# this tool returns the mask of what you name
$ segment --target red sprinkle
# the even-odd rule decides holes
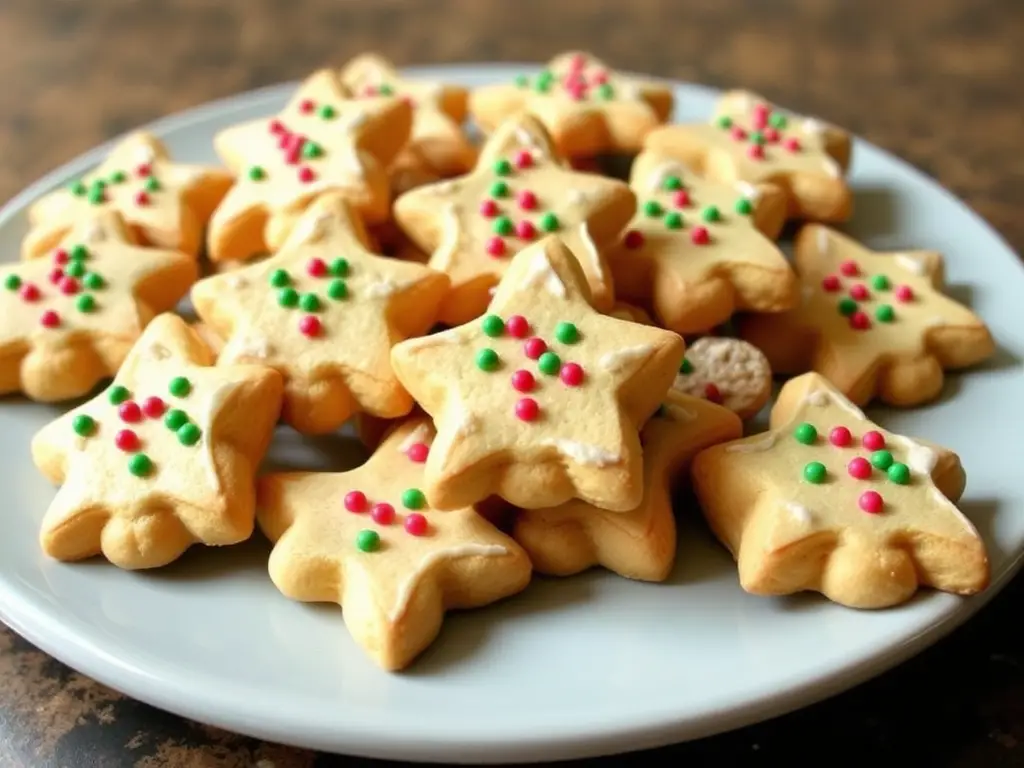
[[[832,292],[838,291],[840,289],[841,285],[839,278],[835,275],[829,275],[822,279],[822,288],[827,291]]]
[[[504,240],[500,237],[494,236],[489,238],[486,244],[486,250],[488,254],[495,257],[499,257],[505,254],[506,250],[506,246]]]
[[[757,144],[750,144],[747,150],[747,154],[751,159],[758,160],[764,159],[764,149],[763,145]]]
[[[285,131],[285,128],[281,121],[277,119],[271,119],[268,126],[271,134],[278,135]]]
[[[357,513],[365,511],[367,504],[367,499],[364,493],[358,490],[354,490],[347,493],[344,498],[344,506],[348,511]]]
[[[691,231],[691,240],[694,244],[701,245],[707,245],[710,241],[710,236],[706,227],[700,226],[696,226]]]
[[[306,315],[299,320],[299,329],[302,334],[308,337],[314,337],[319,335],[322,329],[322,323],[315,315]]]
[[[852,314],[849,321],[852,328],[859,330],[866,330],[870,329],[871,325],[870,319],[866,313],[862,311],[857,311]]]
[[[118,449],[127,452],[133,452],[139,449],[140,442],[138,436],[131,430],[125,429],[117,432],[115,436],[115,444]]]
[[[523,190],[517,194],[517,200],[520,207],[525,210],[533,210],[537,205],[537,197],[531,190]]]
[[[50,310],[45,310],[40,317],[40,323],[45,327],[50,328],[54,328],[60,325],[60,317],[57,312]]]
[[[374,521],[381,525],[389,525],[394,521],[395,513],[394,507],[390,504],[385,502],[381,502],[373,505],[371,511],[371,516]]]
[[[705,384],[704,394],[705,398],[711,402],[719,404],[721,403],[723,399],[720,391],[716,385],[712,383]]]
[[[777,129],[773,127],[768,127],[763,130],[763,135],[766,141],[770,143],[775,143],[779,141],[780,135]]]
[[[569,386],[578,386],[582,383],[584,376],[584,371],[582,367],[576,363],[569,362],[563,365],[560,370],[560,377],[563,383]]]
[[[316,176],[313,170],[308,166],[304,166],[299,169],[298,176],[301,183],[309,183],[315,180]]]
[[[377,90],[375,86],[371,85],[367,85],[363,87],[362,93],[364,97],[372,97],[377,95]]]
[[[531,422],[535,420],[539,414],[539,405],[533,398],[522,398],[515,404],[515,414],[521,421]]]
[[[535,385],[535,378],[529,371],[521,369],[513,373],[511,380],[512,387],[517,391],[526,393],[532,391]]]
[[[884,501],[881,495],[877,491],[869,490],[861,494],[858,501],[860,508],[865,512],[872,514],[880,514],[884,506]]]
[[[429,449],[426,443],[413,443],[408,449],[406,453],[407,457],[412,461],[418,463],[424,463],[429,455]]]
[[[742,141],[746,139],[747,135],[746,131],[739,126],[734,125],[731,130],[730,134],[733,139],[737,141]]]
[[[528,220],[521,220],[515,226],[515,231],[518,238],[526,240],[532,240],[536,235],[536,230],[532,222]]]
[[[416,513],[412,513],[405,516],[404,523],[404,528],[409,535],[420,536],[425,535],[428,527],[426,518],[422,514]]]
[[[842,275],[850,277],[857,276],[859,273],[859,268],[856,262],[852,260],[846,260],[840,263],[839,268]]]
[[[327,265],[323,259],[319,258],[313,258],[308,261],[306,266],[307,272],[310,276],[319,278],[327,274]]]
[[[532,153],[528,150],[522,149],[517,151],[514,157],[514,164],[521,169],[532,167],[534,159]]]
[[[866,285],[858,283],[850,287],[850,297],[858,301],[863,301],[868,300],[869,296],[870,295]]]
[[[790,152],[795,153],[801,151],[801,145],[799,141],[796,137],[789,137],[783,141],[783,147]]]
[[[57,265],[62,266],[67,264],[70,258],[68,252],[64,249],[57,249],[54,253],[54,263]]]
[[[543,339],[537,337],[533,337],[524,342],[524,353],[529,359],[536,360],[548,349]]]
[[[513,315],[508,318],[506,322],[506,329],[510,335],[516,338],[524,338],[529,332],[529,323],[522,315]]]
[[[591,75],[591,81],[595,84],[599,85],[604,84],[608,81],[608,73],[603,70],[598,70]]]
[[[485,199],[481,201],[479,209],[480,214],[489,218],[495,216],[499,211],[497,203],[491,199]]]
[[[831,444],[837,447],[847,447],[851,442],[852,436],[848,428],[841,426],[839,426],[832,429],[829,434],[829,440]]]
[[[64,277],[64,270],[58,267],[51,270],[48,274],[48,280],[55,285],[60,283]]]
[[[688,207],[691,203],[689,191],[685,189],[681,189],[674,192],[672,200],[675,207],[680,208]]]
[[[872,468],[870,462],[863,457],[856,457],[850,461],[847,468],[850,475],[857,479],[866,479],[870,477],[872,472]]]
[[[630,230],[626,232],[624,239],[624,244],[627,249],[639,249],[644,245],[645,239],[642,233],[637,230]]]
[[[895,290],[895,295],[898,301],[906,303],[912,301],[914,298],[914,293],[912,288],[907,285],[900,285]]]
[[[136,423],[142,421],[142,411],[138,404],[133,401],[129,400],[120,404],[118,408],[119,417],[124,421],[128,423]]]
[[[141,178],[144,178],[152,175],[152,168],[151,164],[147,163],[141,163],[136,168],[136,175]]]
[[[40,298],[40,292],[37,286],[32,283],[24,283],[19,290],[19,294],[22,299],[27,302],[34,302]]]
[[[60,281],[59,288],[64,295],[73,295],[79,292],[80,286],[78,282],[75,278],[66,276]]]
[[[885,447],[886,443],[884,436],[879,432],[875,430],[867,431],[862,438],[862,444],[865,449],[872,451],[877,451],[882,449]]]
[[[768,125],[769,110],[767,106],[763,104],[754,105],[752,119],[754,127],[758,130],[764,129]]]
[[[300,112],[305,113],[309,113],[313,111],[315,105],[313,101],[309,99],[305,99],[300,102],[299,107]]]
[[[142,404],[142,410],[145,415],[150,418],[159,418],[165,411],[166,405],[162,399],[156,396],[152,396],[145,399]]]
[[[149,204],[150,200],[148,193],[144,190],[140,190],[135,193],[133,199],[134,203],[139,206],[145,206]]]

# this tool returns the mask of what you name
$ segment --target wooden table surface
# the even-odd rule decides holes
[[[568,47],[585,47],[618,67],[725,87],[743,85],[795,110],[825,117],[909,160],[965,200],[1021,251],[1024,239],[1024,3],[1019,0],[859,0],[714,0],[676,3],[656,0],[519,0],[501,3],[482,0],[229,0],[5,0],[0,6],[0,196],[5,199],[46,171],[107,138],[157,117],[239,91],[295,78],[363,51],[376,50],[403,64],[496,60],[541,61]],[[970,624],[904,666],[837,698],[780,719],[710,739],[643,754],[692,765],[755,766],[772,764],[862,765],[887,758],[897,748],[916,766],[1024,766],[1024,623],[1018,619],[1024,584],[1019,578]],[[146,768],[283,768],[347,766],[372,762],[269,745],[182,720],[120,696],[61,665],[5,629],[0,632],[0,766],[142,766]]]

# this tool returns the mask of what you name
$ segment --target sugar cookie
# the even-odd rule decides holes
[[[722,407],[674,392],[669,392],[663,404],[642,429],[640,437],[643,448],[644,474],[643,478],[644,496],[638,507],[628,512],[610,512],[577,500],[549,509],[522,510],[516,519],[513,536],[526,550],[538,573],[567,576],[599,564],[627,578],[658,582],[666,579],[673,566],[676,550],[676,533],[671,496],[673,489],[689,476],[689,462],[697,452],[714,444],[738,438],[742,435],[742,425],[738,417]]]
[[[47,257],[0,267],[0,394],[20,391],[38,401],[59,401],[86,395],[100,380],[114,375],[149,321],[158,313],[174,307],[198,276],[197,261],[191,256],[178,251],[139,247],[120,215],[110,206],[83,217],[59,239]]]
[[[282,384],[278,373],[260,366],[213,366],[213,354],[181,318],[168,313],[155,318],[137,342],[109,389],[42,428],[31,443],[34,463],[49,480],[62,485],[42,520],[41,542],[44,553],[59,560],[74,561],[102,553],[111,563],[126,569],[156,568],[175,560],[194,542],[212,546],[238,543],[250,537],[254,521],[254,471],[268,447],[279,412]]]
[[[268,564],[272,581],[285,596],[299,601],[336,602],[343,607],[345,624],[354,639],[377,664],[390,671],[404,668],[438,637],[445,610],[479,607],[522,591],[530,579],[531,565],[522,548],[469,507],[443,511],[430,508],[423,494],[424,458],[431,449],[434,434],[428,419],[411,419],[388,436],[365,465],[345,473],[287,473],[266,475],[259,480],[259,524],[275,545]]]
[[[521,116],[502,124],[483,147],[476,170],[465,176],[416,189],[399,197],[394,204],[394,218],[416,244],[432,254],[429,265],[450,275],[453,286],[439,319],[449,325],[464,323],[478,316],[487,306],[490,289],[497,284],[513,255],[546,233],[558,233],[580,263],[589,282],[595,307],[609,309],[613,301],[613,288],[601,249],[615,240],[635,210],[635,197],[624,182],[570,170],[554,149],[542,125],[533,117]]]
[[[514,258],[483,318],[427,337],[402,342],[392,349],[392,361],[398,378],[434,420],[440,433],[426,465],[425,491],[433,506],[444,509],[466,506],[496,494],[522,509],[555,506],[576,497],[606,509],[625,511],[636,507],[642,496],[642,470],[638,428],[660,404],[683,357],[683,339],[669,331],[603,316],[590,307],[588,287],[579,263],[554,235],[526,248]]]
[[[772,188],[744,183],[726,184],[702,179],[678,161],[650,152],[643,152],[633,164],[630,183],[638,198],[639,210],[618,244],[606,252],[619,296],[651,307],[660,325],[682,334],[702,333],[728,320],[736,310],[779,311],[795,306],[799,299],[798,282],[786,259],[773,241],[785,221],[785,199]]]
[[[570,51],[553,58],[541,73],[533,77],[518,75],[513,84],[485,86],[477,89],[470,96],[470,110],[478,123],[488,132],[512,115],[525,110],[542,121],[562,153],[568,156],[589,156],[606,153],[639,151],[645,134],[667,120],[673,108],[673,93],[669,87],[656,82],[642,80],[615,72],[600,60],[584,52]]]
[[[42,256],[51,251],[77,222],[101,212],[112,211],[121,214],[137,241],[143,244],[183,252],[195,257],[200,249],[203,229],[211,215],[232,184],[232,175],[224,169],[173,163],[163,143],[153,135],[143,132],[134,132],[116,144],[104,162],[94,170],[73,181],[65,188],[47,194],[31,205],[27,213],[31,228],[23,242],[22,253],[25,259]]]
[[[775,373],[790,374],[813,370],[823,374],[857,405],[864,405],[876,396],[892,406],[914,406],[938,397],[944,381],[943,370],[969,367],[991,356],[996,349],[989,330],[975,314],[940,292],[943,280],[943,261],[938,253],[923,251],[888,253],[873,252],[852,239],[821,225],[806,225],[796,238],[795,263],[802,282],[803,303],[788,313],[741,318],[738,327],[741,336],[763,350]]]
[[[735,338],[705,336],[690,344],[673,386],[674,390],[720,404],[739,415],[740,419],[749,419],[758,413],[770,399],[772,388],[772,371],[765,355],[753,345]]]
[[[646,325],[654,325],[654,322],[648,313],[640,307],[622,302],[616,302],[607,313],[610,316],[618,319]]]
[[[753,93],[737,90],[725,93],[719,100],[710,123],[671,125],[654,130],[646,137],[645,148],[682,160],[703,175],[725,183],[743,182],[776,186],[786,197],[789,218],[834,222],[843,222],[852,214],[852,195],[844,176],[849,165],[852,146],[849,134],[843,130],[814,118],[802,117],[781,109]]]
[[[399,340],[429,331],[448,289],[448,276],[418,264],[374,255],[369,249],[365,230],[341,194],[328,193],[315,200],[299,219],[279,252],[255,265],[205,279],[194,285],[191,296],[198,316],[225,340],[218,363],[255,362],[273,367],[282,374],[286,383],[282,419],[301,433],[320,434],[338,429],[356,410],[391,419],[408,413],[414,402],[392,373],[389,357],[391,347]]]
[[[407,141],[412,118],[410,105],[398,99],[385,97],[354,100],[335,72],[323,69],[306,79],[283,110],[275,116],[230,127],[214,137],[215,149],[227,165],[238,173],[238,178],[212,216],[208,234],[208,254],[211,261],[246,260],[264,251],[279,249],[297,219],[312,200],[326,191],[337,191],[347,199],[368,223],[386,220],[390,199],[387,167]]]
[[[779,595],[814,589],[837,603],[858,608],[881,608],[908,601],[920,585],[968,596],[984,589],[989,582],[989,565],[984,545],[974,527],[953,503],[964,492],[965,476],[958,457],[950,451],[889,432],[875,425],[821,375],[809,373],[787,382],[772,410],[770,431],[700,452],[693,464],[694,487],[711,528],[737,559],[741,586],[753,594]]]

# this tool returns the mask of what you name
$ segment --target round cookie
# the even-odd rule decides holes
[[[770,398],[772,385],[772,373],[768,360],[762,352],[753,345],[738,339],[708,336],[700,338],[687,348],[687,353],[673,386],[676,391],[721,404],[745,420],[757,414]]]

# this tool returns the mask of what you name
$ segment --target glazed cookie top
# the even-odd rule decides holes
[[[155,312],[151,305],[155,297],[184,294],[199,272],[194,258],[177,251],[138,247],[125,227],[122,217],[109,206],[83,216],[56,247],[45,257],[0,268],[0,348],[23,341],[57,347],[93,336],[98,339],[116,338],[129,343],[140,334]]]
[[[156,245],[171,248],[182,247],[181,235],[184,219],[191,217],[193,227],[200,228],[210,211],[199,212],[196,198],[198,189],[211,182],[226,189],[231,175],[221,169],[172,162],[165,147],[156,137],[144,132],[136,132],[121,140],[98,167],[70,183],[66,188],[47,194],[31,206],[28,216],[33,225],[48,226],[71,225],[78,220],[106,211],[121,213],[127,223],[145,232]],[[24,254],[29,258],[42,255],[44,251]]]
[[[588,289],[576,261],[556,237],[549,237],[517,254],[483,318],[444,332],[398,344],[391,355],[400,378],[423,408],[435,418],[440,433],[429,461],[446,474],[497,459],[501,454],[523,461],[563,461],[594,469],[621,464],[638,449],[637,428],[655,410],[667,390],[682,357],[683,339],[671,332],[598,314],[588,303]]]

